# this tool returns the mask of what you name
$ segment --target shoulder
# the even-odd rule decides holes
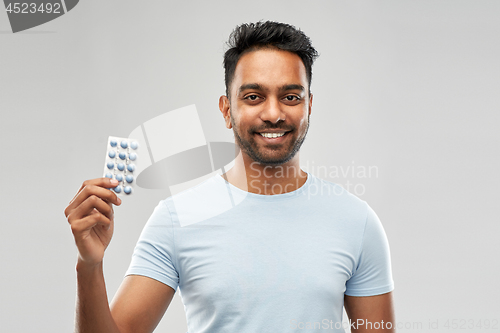
[[[230,201],[222,178],[217,174],[187,189],[181,191],[164,199],[160,203],[168,210],[174,224],[175,225],[185,226],[190,224],[199,222],[205,220],[211,216],[219,214],[224,211],[228,210],[228,205],[230,208]]]
[[[355,213],[358,215],[363,215],[365,219],[369,209],[367,202],[361,199],[347,190],[339,184],[317,177],[311,174],[311,182],[304,194],[320,201],[324,204],[327,204],[335,209],[341,209],[346,212]]]

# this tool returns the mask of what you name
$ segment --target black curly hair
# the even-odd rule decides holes
[[[224,60],[226,95],[229,99],[229,87],[233,79],[236,66],[242,55],[248,52],[257,50],[261,48],[272,47],[291,52],[297,54],[303,62],[306,70],[306,74],[308,82],[308,89],[310,90],[312,75],[312,66],[315,60],[320,55],[311,44],[310,39],[300,30],[288,24],[270,21],[260,22],[254,23],[247,23],[237,26],[230,35],[227,44],[228,48],[224,55]]]

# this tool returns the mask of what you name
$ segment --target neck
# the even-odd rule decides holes
[[[291,160],[284,164],[275,166],[264,165],[254,161],[240,151],[236,158],[234,166],[222,176],[231,184],[247,192],[265,195],[273,195],[286,193],[294,191],[301,187],[307,181],[307,173],[300,169],[298,152]]]

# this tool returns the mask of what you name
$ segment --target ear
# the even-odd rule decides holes
[[[310,94],[309,107],[308,106],[309,110],[309,115],[311,114],[312,108],[313,96],[314,95]]]
[[[230,129],[232,128],[230,110],[230,104],[229,100],[226,96],[222,95],[224,96],[220,96],[219,103],[219,108],[222,113],[225,120],[226,126],[229,130]]]

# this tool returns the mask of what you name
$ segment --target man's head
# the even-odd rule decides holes
[[[312,64],[317,53],[311,45],[308,37],[290,25],[272,22],[245,24],[236,28],[229,39],[234,46],[227,51],[225,56],[227,96],[221,96],[219,106],[226,122],[226,127],[233,130],[237,144],[241,149],[245,160],[271,166],[296,164],[298,160],[298,152],[307,134],[312,103],[312,95],[309,90]]]
[[[269,21],[245,24],[236,27],[230,36],[228,43],[229,49],[225,52],[224,59],[226,95],[230,99],[230,86],[233,80],[235,69],[239,60],[245,53],[263,48],[275,48],[294,53],[300,57],[305,67],[308,84],[308,90],[310,90],[312,75],[312,66],[315,60],[318,56],[318,52],[312,47],[310,39],[301,31],[288,24]]]

